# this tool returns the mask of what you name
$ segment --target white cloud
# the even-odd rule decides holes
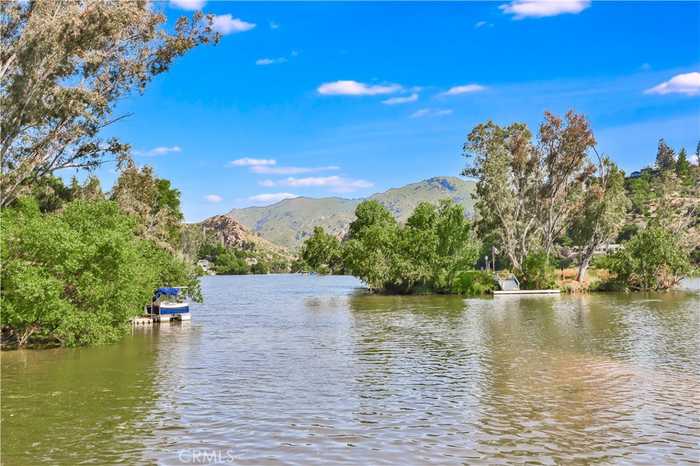
[[[490,23],[482,20],[475,23],[474,26],[475,29],[479,29],[485,27],[492,27],[494,23]]]
[[[317,89],[317,93],[324,95],[348,95],[355,96],[378,95],[391,94],[399,91],[403,88],[397,84],[371,85],[352,80],[338,80],[340,81],[329,82],[321,84]]]
[[[151,156],[158,156],[165,155],[169,153],[178,153],[182,151],[181,147],[176,145],[170,147],[166,146],[162,146],[156,147],[146,151],[134,151],[134,155]]]
[[[213,203],[218,203],[222,201],[223,199],[220,195],[214,194],[208,194],[210,195],[206,195],[205,198],[208,202]]]
[[[247,22],[234,17],[230,14],[226,14],[222,15],[218,15],[214,16],[212,26],[213,30],[222,34],[222,35],[233,34],[248,31],[254,28],[256,24]]]
[[[403,104],[418,101],[418,94],[413,92],[410,96],[393,97],[382,101],[382,103],[388,105],[392,105]]]
[[[243,158],[237,159],[230,162],[229,161],[229,165],[234,166],[254,166],[275,165],[277,162],[273,159],[261,159],[245,157]]]
[[[514,15],[514,19],[537,18],[556,16],[562,14],[576,14],[580,13],[589,7],[592,2],[589,0],[514,0],[509,3],[498,7],[506,14]]]
[[[645,91],[646,94],[657,94],[662,95],[674,93],[678,93],[692,96],[700,94],[700,72],[692,72],[690,73],[680,74],[673,77],[669,80],[661,83]]]
[[[694,164],[695,165],[700,165],[700,157],[697,155],[692,155],[689,159],[690,163]]]
[[[273,180],[267,179],[265,180],[263,180],[258,183],[260,186],[267,187],[272,187],[276,186],[276,184]]]
[[[248,200],[255,203],[275,203],[285,199],[295,198],[299,196],[291,193],[282,192],[280,193],[266,193],[253,196],[249,197]]]
[[[478,84],[473,83],[471,84],[461,85],[452,87],[447,91],[440,94],[442,96],[450,96],[463,94],[480,92],[486,90],[486,87]]]
[[[329,176],[325,177],[314,177],[298,178],[290,177],[277,183],[280,185],[295,187],[328,187],[334,192],[351,192],[360,189],[368,188],[373,186],[373,183],[362,179],[350,179],[338,176]]]
[[[206,0],[170,0],[170,5],[174,7],[186,10],[201,10],[204,5],[206,4]]]
[[[274,30],[279,28],[280,27],[279,23],[278,23],[274,21],[270,21],[269,24],[270,29],[272,29]]]
[[[256,65],[268,65],[285,63],[288,61],[287,58],[281,57],[277,57],[279,58],[261,58],[255,61]]]
[[[267,165],[251,165],[250,168],[253,173],[261,174],[284,175],[289,175],[320,172],[327,171],[338,170],[341,168],[337,166],[311,167],[278,167]]]
[[[411,118],[432,117],[436,117],[449,115],[454,112],[450,109],[442,109],[426,108],[418,110],[410,115]]]

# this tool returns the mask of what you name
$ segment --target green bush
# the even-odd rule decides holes
[[[521,289],[551,289],[556,285],[555,268],[551,261],[544,252],[539,251],[529,253],[523,262],[522,269],[517,275]]]
[[[691,267],[689,257],[678,243],[677,236],[662,227],[648,227],[636,234],[631,240],[624,244],[624,248],[609,255],[605,261],[608,269],[613,275],[612,279],[618,286],[633,290],[645,291],[650,290],[666,290],[676,286],[683,276],[691,271]]]
[[[21,347],[32,337],[48,338],[67,346],[112,342],[126,333],[130,318],[141,313],[156,287],[164,285],[188,285],[196,297],[201,297],[195,275],[186,264],[169,253],[136,236],[134,219],[122,213],[116,203],[108,201],[74,201],[65,205],[63,211],[43,215],[34,200],[22,200],[15,208],[3,210],[1,219],[2,263],[1,280],[2,310],[0,322],[5,334],[10,334]]]
[[[453,286],[453,293],[472,296],[490,293],[495,289],[495,281],[492,273],[487,271],[481,271],[473,270],[471,271],[465,271],[458,273]]]

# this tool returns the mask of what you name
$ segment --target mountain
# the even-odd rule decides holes
[[[284,200],[270,206],[233,209],[225,216],[234,218],[246,227],[268,241],[295,251],[312,232],[315,226],[323,226],[326,231],[341,237],[346,232],[349,225],[354,219],[355,207],[365,199],[348,199],[336,197],[322,198],[299,197]],[[381,202],[399,221],[404,222],[420,201],[436,203],[440,200],[448,198],[464,206],[467,215],[473,214],[473,202],[471,195],[475,188],[475,182],[453,177],[436,177],[373,195],[368,198]]]
[[[216,215],[196,224],[186,224],[183,230],[181,250],[188,256],[194,258],[203,243],[220,244],[226,247],[254,251],[258,255],[267,260],[290,260],[291,257],[288,250],[281,246],[272,243],[256,233],[252,232],[233,217],[225,215]]]

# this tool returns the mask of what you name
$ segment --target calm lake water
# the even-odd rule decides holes
[[[367,296],[352,277],[265,276],[205,277],[205,304],[194,306],[192,323],[139,331],[118,345],[83,349],[5,352],[2,356],[2,464],[7,465],[68,464],[524,464],[699,464],[700,458],[700,295],[696,291],[638,295],[606,294],[578,297],[502,297],[491,299]]]

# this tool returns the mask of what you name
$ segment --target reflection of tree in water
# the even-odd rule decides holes
[[[82,462],[92,462],[102,464],[138,464],[143,438],[150,433],[144,421],[156,398],[154,387],[154,365],[157,340],[147,335],[128,339],[121,344],[89,348],[31,351],[27,350],[4,353],[2,359],[2,464],[78,464]]]
[[[547,457],[557,462],[607,462],[630,454],[649,459],[656,448],[682,451],[698,439],[688,426],[678,434],[677,443],[664,441],[666,429],[674,429],[669,425],[663,427],[663,419],[692,419],[693,395],[698,380],[683,374],[671,374],[632,364],[649,351],[658,355],[667,354],[667,347],[639,345],[639,339],[651,334],[656,343],[660,334],[668,330],[659,321],[637,319],[641,315],[657,313],[638,297],[607,295],[603,296],[565,297],[559,300],[533,299],[515,299],[508,301],[494,301],[498,308],[484,310],[483,315],[490,353],[488,360],[488,385],[480,404],[480,417],[473,427],[478,453],[519,460]],[[699,356],[696,348],[692,363],[697,365]],[[687,344],[689,338],[674,332]],[[675,316],[688,323],[688,317]]]

